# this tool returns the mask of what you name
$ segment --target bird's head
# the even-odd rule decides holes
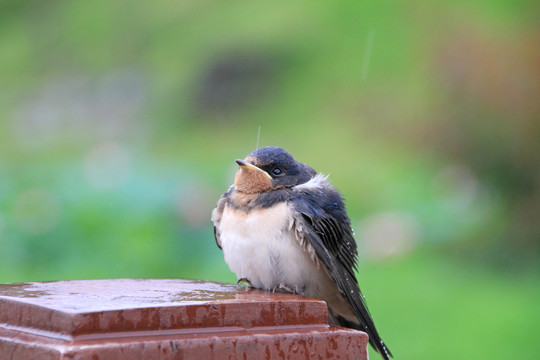
[[[279,147],[265,147],[256,150],[242,160],[237,159],[236,161],[240,167],[236,175],[234,184],[236,189],[245,193],[256,193],[291,187],[304,183],[313,177],[317,173],[311,167],[295,160],[291,154]]]

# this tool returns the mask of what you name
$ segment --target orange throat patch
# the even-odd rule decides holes
[[[264,172],[251,169],[247,168],[240,168],[238,172],[236,173],[234,185],[237,190],[246,193],[257,193],[267,191],[272,189],[272,182]]]

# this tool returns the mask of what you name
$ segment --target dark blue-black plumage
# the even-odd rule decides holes
[[[319,192],[300,190],[298,194],[292,199],[294,208],[304,219],[307,226],[305,231],[306,237],[315,251],[318,257],[327,268],[332,278],[336,284],[340,292],[350,305],[359,323],[352,322],[334,313],[335,320],[339,325],[362,330],[368,333],[371,345],[386,359],[392,355],[380,337],[371,316],[364,298],[361,292],[355,275],[357,258],[357,245],[353,236],[349,218],[346,212],[342,198],[337,191],[328,190]],[[332,308],[328,309],[332,314]]]
[[[219,232],[218,227],[221,215],[225,206],[248,213],[258,209],[270,208],[276,204],[284,202],[290,207],[293,222],[299,225],[298,230],[314,251],[315,255],[335,284],[341,296],[347,303],[354,317],[347,317],[334,310],[329,303],[329,321],[334,324],[364,331],[369,335],[370,344],[387,360],[392,356],[380,337],[370,314],[356,278],[357,247],[342,196],[326,180],[310,167],[297,161],[284,149],[277,147],[266,147],[257,150],[247,156],[244,161],[239,161],[239,165],[251,164],[269,175],[267,180],[261,180],[260,192],[255,185],[250,184],[249,194],[242,194],[242,189],[233,186],[219,199],[214,216],[216,243],[220,246]],[[309,183],[317,179],[314,184]]]

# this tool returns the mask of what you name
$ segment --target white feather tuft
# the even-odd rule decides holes
[[[299,189],[312,190],[321,188],[329,185],[328,180],[328,175],[316,174],[315,176],[305,183],[292,187],[295,189]]]

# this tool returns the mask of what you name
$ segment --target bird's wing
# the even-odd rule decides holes
[[[231,189],[230,187],[227,192],[221,196],[216,205],[216,207],[212,212],[211,220],[213,221],[214,225],[214,235],[217,246],[222,249],[220,238],[220,231],[219,227],[223,212],[229,196]]]
[[[325,267],[328,273],[336,284],[339,291],[349,304],[360,324],[353,324],[343,319],[344,326],[356,325],[358,329],[364,330],[369,336],[371,345],[382,355],[385,360],[392,356],[390,351],[386,348],[377,331],[357,282],[355,274],[357,255],[357,246],[353,236],[349,218],[346,213],[342,198],[339,193],[328,185],[322,192],[320,188],[302,189],[297,189],[297,195],[292,198],[292,203],[294,210],[294,226],[298,237],[303,241],[307,240],[318,259]]]

